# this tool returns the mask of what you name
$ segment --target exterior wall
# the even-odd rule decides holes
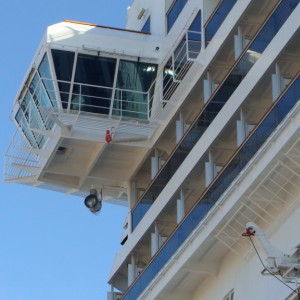
[[[128,9],[128,14],[127,18],[126,27],[128,29],[140,31],[150,15],[151,20],[151,24],[150,26],[152,35],[163,36],[165,35],[165,21],[164,23],[165,17],[165,1],[159,0],[148,1],[145,0],[140,1],[134,1],[132,5]],[[145,11],[143,15],[140,19],[138,17],[143,8]]]
[[[272,299],[277,300],[285,299],[292,291],[282,283],[270,275],[261,275],[263,267],[253,249],[249,261],[238,256],[230,251],[220,263],[220,269],[217,276],[212,276],[206,279],[193,294],[193,300],[200,300],[222,299],[230,290],[234,289],[234,299],[253,300],[253,299],[266,300]],[[289,254],[293,248],[299,244],[300,240],[299,223],[300,213],[299,200],[294,210],[285,221],[280,219],[274,222],[270,227],[271,231],[276,230],[276,232],[269,238],[272,244],[285,253]],[[263,251],[259,248],[259,253],[265,263],[266,256]],[[295,288],[295,284],[289,283],[290,288]]]

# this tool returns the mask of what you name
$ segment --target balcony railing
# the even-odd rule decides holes
[[[300,99],[300,78],[298,74],[285,91],[272,106],[268,112],[254,130],[237,150],[234,155],[208,188],[198,199],[195,205],[176,228],[165,243],[155,255],[147,266],[125,293],[122,300],[136,300],[156,276],[163,267],[171,258],[188,237],[207,215],[211,209],[217,202],[225,191],[234,181],[245,167],[292,109]]]
[[[182,139],[177,145],[172,154],[148,187],[137,204],[132,211],[132,229],[134,230],[173,175],[203,134],[244,78],[248,73],[257,60],[295,8],[295,0],[282,0],[257,33],[252,41],[244,51],[229,72],[223,81],[218,87],[208,101],[203,109],[194,121]],[[272,26],[275,22],[277,26]],[[270,32],[270,26],[272,30]]]

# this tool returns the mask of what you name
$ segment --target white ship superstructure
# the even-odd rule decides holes
[[[107,294],[109,300],[164,299],[181,300],[298,299],[299,249],[290,251],[300,244],[300,101],[300,0],[152,0],[135,0],[129,9],[126,30],[73,21],[66,21],[48,27],[15,101],[12,116],[18,128],[8,149],[6,158],[5,181],[27,184],[85,197],[92,191],[93,201],[105,201],[128,206],[123,238],[109,278],[113,290]]]

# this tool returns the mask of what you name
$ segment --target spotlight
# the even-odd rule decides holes
[[[96,189],[91,189],[90,192],[90,194],[85,198],[84,203],[87,208],[93,213],[96,214],[100,212],[102,205],[102,192],[101,190],[100,196],[101,196],[99,200],[98,195],[98,194]]]

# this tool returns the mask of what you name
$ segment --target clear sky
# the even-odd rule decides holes
[[[106,293],[110,288],[107,281],[113,260],[119,248],[126,211],[126,209],[114,205],[104,204],[100,215],[94,216],[84,207],[83,199],[14,183],[3,183],[3,177],[0,183],[0,300],[83,300],[106,300]],[[13,102],[43,34],[47,26],[68,19],[125,28],[127,8],[133,0],[88,0],[84,1],[56,0],[45,1],[35,0],[24,1],[20,0],[1,1],[0,10],[0,104],[1,120],[0,141],[1,167],[4,172],[4,155],[16,128],[9,118]]]

